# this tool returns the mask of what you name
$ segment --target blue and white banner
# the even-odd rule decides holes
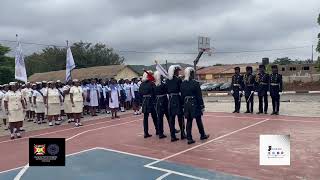
[[[24,57],[22,51],[22,49],[20,41],[18,41],[18,45],[16,50],[15,59],[15,79],[18,80],[22,81],[26,83],[27,83],[27,75],[26,70]]]
[[[72,79],[71,77],[71,73],[73,69],[75,69],[76,66],[75,65],[74,59],[71,51],[71,49],[68,45],[66,59],[66,82],[67,82]]]
[[[168,79],[168,71],[167,73],[166,69],[164,69],[161,65],[157,63],[156,66],[156,70],[164,77]]]

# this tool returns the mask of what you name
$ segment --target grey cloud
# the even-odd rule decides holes
[[[310,45],[315,42],[319,28],[316,23],[316,19],[319,12],[320,2],[316,0],[303,1],[295,0],[285,0],[281,1],[273,0],[268,1],[256,0],[228,0],[224,1],[218,0],[136,0],[132,1],[116,0],[93,0],[89,1],[69,0],[30,0],[26,1],[10,0],[3,0],[0,6],[0,39],[14,39],[14,34],[19,33],[23,41],[53,44],[65,44],[66,38],[72,42],[81,40],[91,42],[102,42],[119,50],[155,51],[176,52],[197,52],[197,36],[202,35],[211,37],[213,46],[219,51],[231,51],[257,49],[269,49],[291,47],[305,45]],[[201,61],[201,65],[206,65],[218,63],[255,62],[266,56],[272,58],[287,56],[294,58],[310,58],[310,48],[291,51],[232,54],[216,54],[210,57],[204,56]],[[128,64],[152,64],[154,59],[175,61],[191,63],[196,55],[141,54],[121,53],[125,57]],[[23,48],[26,54],[37,51],[43,47],[24,45]],[[7,45],[14,47],[13,43]]]

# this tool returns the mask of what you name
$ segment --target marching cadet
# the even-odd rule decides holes
[[[244,93],[246,101],[246,105],[247,111],[244,113],[253,113],[254,101],[254,93],[255,77],[252,73],[252,71],[253,71],[251,66],[247,66],[246,69],[246,74],[244,76]]]
[[[198,82],[194,80],[195,73],[193,68],[189,67],[188,66],[185,70],[185,79],[181,84],[181,96],[184,101],[184,115],[187,120],[187,125],[186,127],[188,144],[192,144],[196,142],[192,139],[192,123],[195,117],[196,121],[199,131],[200,135],[200,140],[204,140],[210,138],[208,137],[210,136],[205,134],[204,128],[201,117],[203,114],[205,108],[199,83]]]
[[[155,80],[155,84],[154,91],[156,100],[155,104],[155,108],[157,116],[157,120],[159,136],[160,139],[165,138],[168,136],[164,135],[163,120],[165,114],[168,121],[169,126],[170,128],[170,124],[168,112],[168,104],[167,89],[166,84],[162,82],[163,78],[160,72],[156,71],[154,74]]]
[[[242,93],[243,85],[243,77],[240,73],[240,69],[239,67],[235,67],[234,70],[235,70],[235,74],[232,77],[231,90],[232,88],[231,93],[233,96],[234,97],[235,109],[233,112],[234,113],[238,113],[240,112],[241,102]]]
[[[280,97],[280,92],[282,92],[283,85],[282,80],[282,75],[278,73],[278,69],[277,65],[272,65],[272,73],[270,76],[270,95],[272,99],[272,101],[273,111],[271,115],[279,115]]]
[[[176,133],[175,128],[175,116],[178,116],[178,120],[180,128],[181,134],[181,139],[185,139],[186,138],[185,133],[185,124],[183,116],[183,111],[182,102],[180,94],[180,88],[182,81],[178,76],[179,76],[179,71],[181,71],[181,67],[178,65],[172,65],[169,67],[168,74],[168,79],[166,80],[167,88],[168,96],[169,94],[168,111],[170,120],[169,120],[171,125],[170,126],[171,141],[173,142],[179,140],[176,136],[175,133]]]
[[[259,65],[259,72],[257,76],[256,77],[256,91],[258,92],[259,104],[259,112],[256,114],[263,114],[261,113],[267,114],[268,106],[268,99],[269,81],[269,74],[265,73],[265,66],[263,65]]]
[[[17,87],[18,87],[16,82],[12,82],[8,85],[10,85],[9,90],[5,95],[4,104],[8,117],[10,132],[10,139],[14,139],[16,135],[17,138],[21,138],[21,133],[20,133],[23,122],[25,116],[24,113],[26,109],[25,102],[20,91],[19,91]]]
[[[46,123],[46,121],[44,121],[45,117],[45,113],[46,109],[44,102],[45,102],[45,96],[41,90],[42,90],[42,86],[41,82],[37,82],[36,84],[36,88],[33,93],[33,102],[37,119],[37,124]]]
[[[147,138],[153,136],[149,134],[148,129],[148,120],[149,114],[151,114],[156,131],[156,135],[160,134],[159,133],[158,130],[156,112],[155,114],[154,103],[155,99],[154,90],[154,86],[155,86],[152,80],[154,79],[151,74],[151,72],[144,72],[142,82],[139,88],[139,92],[142,97],[142,111],[144,114],[144,118],[143,122],[144,128],[144,138]]]

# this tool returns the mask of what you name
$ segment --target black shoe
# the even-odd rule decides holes
[[[174,137],[175,138],[171,138],[171,142],[174,142],[180,140],[178,138]]]
[[[262,112],[258,112],[255,114],[262,114]]]
[[[208,135],[201,136],[200,139],[200,140],[204,140],[209,138],[210,137],[209,133]]]
[[[279,112],[275,112],[275,115],[279,115]]]
[[[264,114],[268,114],[265,110]]]
[[[188,144],[192,144],[196,142],[193,140],[188,140]]]
[[[274,111],[270,114],[272,115],[275,115],[276,113]]]
[[[246,113],[250,113],[250,111],[245,111],[247,112],[243,112]]]
[[[180,133],[180,130],[175,129],[175,133]]]
[[[143,138],[148,138],[153,136],[149,134],[147,134],[143,136],[145,137]]]
[[[181,134],[181,140],[186,139],[186,135],[185,134]]]
[[[166,135],[162,134],[163,135],[159,135],[159,139],[162,139],[168,137]]]
[[[235,111],[231,112],[233,113],[237,113],[236,109]]]
[[[240,111],[236,111],[236,113],[240,113]]]

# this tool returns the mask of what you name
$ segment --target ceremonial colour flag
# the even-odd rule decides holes
[[[156,70],[164,77],[168,79],[168,74],[166,70],[159,64],[157,62],[156,66]]]
[[[71,81],[71,71],[76,68],[74,60],[71,50],[72,49],[68,46],[67,50],[66,61],[66,81],[67,83],[70,79]]]
[[[25,63],[22,51],[22,49],[20,41],[18,40],[18,36],[16,35],[18,43],[17,50],[16,48],[15,63],[15,79],[18,80],[22,81],[26,83],[27,83],[27,77]]]

